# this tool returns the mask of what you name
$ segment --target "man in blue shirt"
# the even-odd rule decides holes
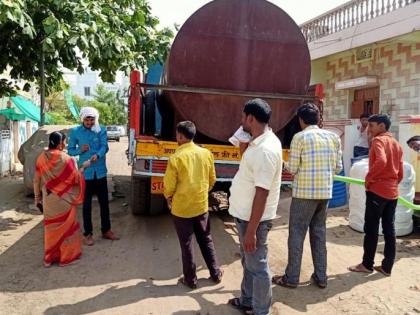
[[[81,165],[86,161],[90,160],[91,164],[85,171],[84,174],[86,181],[85,196],[83,206],[83,216],[85,243],[90,246],[94,245],[92,219],[92,198],[96,193],[100,205],[101,225],[101,229],[103,238],[113,240],[119,239],[111,230],[107,182],[106,154],[109,150],[108,145],[106,131],[105,127],[98,125],[99,113],[95,108],[89,107],[83,107],[80,113],[82,124],[72,129],[69,136],[68,153],[72,156],[79,156],[79,165]]]

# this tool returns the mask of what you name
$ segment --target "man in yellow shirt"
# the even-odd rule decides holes
[[[176,128],[176,138],[179,146],[175,153],[170,157],[164,178],[164,194],[173,217],[182,252],[183,277],[179,279],[181,283],[193,289],[197,287],[196,265],[193,254],[193,236],[195,236],[210,273],[211,279],[216,283],[220,283],[223,273],[217,262],[215,250],[210,230],[210,224],[208,212],[208,193],[216,182],[213,154],[208,150],[198,146],[193,142],[196,132],[196,126],[190,121],[179,122]]]

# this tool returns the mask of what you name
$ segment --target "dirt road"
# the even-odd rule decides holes
[[[108,166],[116,184],[116,191],[120,198],[115,198],[111,203],[113,230],[121,236],[121,240],[116,242],[105,241],[98,237],[99,227],[98,209],[95,202],[96,244],[92,247],[84,247],[82,259],[77,264],[62,268],[58,267],[44,268],[42,264],[43,232],[42,217],[29,207],[32,200],[24,197],[22,179],[0,179],[0,314],[96,314],[195,315],[240,314],[225,304],[228,299],[238,295],[242,272],[240,261],[237,236],[231,220],[227,215],[212,215],[212,229],[219,260],[225,270],[225,278],[221,284],[215,286],[207,279],[208,273],[198,252],[199,288],[190,292],[176,282],[181,273],[180,251],[170,216],[166,215],[155,217],[132,217],[127,206],[130,170],[126,164],[124,153],[127,145],[125,138],[121,143],[110,143],[111,150],[108,157]],[[312,269],[309,244],[306,244],[301,276],[302,285],[296,290],[273,287],[274,301],[272,314],[413,314],[420,314],[420,232],[398,239],[397,262],[391,278],[385,278],[376,273],[367,276],[349,273],[346,269],[348,265],[360,262],[362,251],[362,234],[352,231],[347,223],[348,209],[330,210],[328,221],[328,270],[330,277],[328,289],[321,290],[308,283]],[[284,272],[287,256],[287,216],[290,200],[286,193],[282,198],[274,228],[270,234],[270,264],[274,273]],[[383,241],[381,237],[378,251],[383,251]],[[377,262],[382,258],[378,254]]]

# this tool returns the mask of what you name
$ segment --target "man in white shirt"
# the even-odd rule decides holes
[[[407,145],[413,150],[417,152],[420,152],[420,136],[413,136],[407,141]]]
[[[268,233],[272,226],[271,220],[275,218],[279,201],[282,169],[282,147],[280,141],[268,126],[271,115],[271,109],[267,102],[261,99],[254,99],[247,102],[242,113],[242,123],[243,129],[251,134],[252,138],[242,157],[239,169],[232,182],[229,212],[235,219],[236,226],[239,232],[240,248],[244,273],[241,286],[241,297],[229,300],[229,304],[247,313],[258,315],[265,315],[269,314],[272,299],[271,280],[268,262]]]
[[[364,113],[360,115],[360,121],[361,125],[357,127],[359,132],[359,137],[354,147],[353,154],[355,159],[356,158],[362,156],[368,156],[369,152],[368,128],[368,121],[369,115],[366,113]]]

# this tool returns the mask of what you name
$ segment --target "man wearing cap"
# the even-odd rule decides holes
[[[118,240],[118,238],[111,230],[108,195],[107,180],[106,155],[109,149],[108,147],[106,131],[105,127],[99,125],[99,113],[94,107],[83,107],[80,112],[80,116],[82,123],[81,125],[72,129],[69,136],[68,153],[72,156],[79,156],[79,163],[80,165],[89,160],[91,161],[91,166],[86,169],[84,173],[86,181],[85,196],[83,207],[84,236],[86,245],[92,246],[94,244],[92,220],[92,199],[93,195],[97,196],[100,207],[101,225],[102,237],[111,240]]]

